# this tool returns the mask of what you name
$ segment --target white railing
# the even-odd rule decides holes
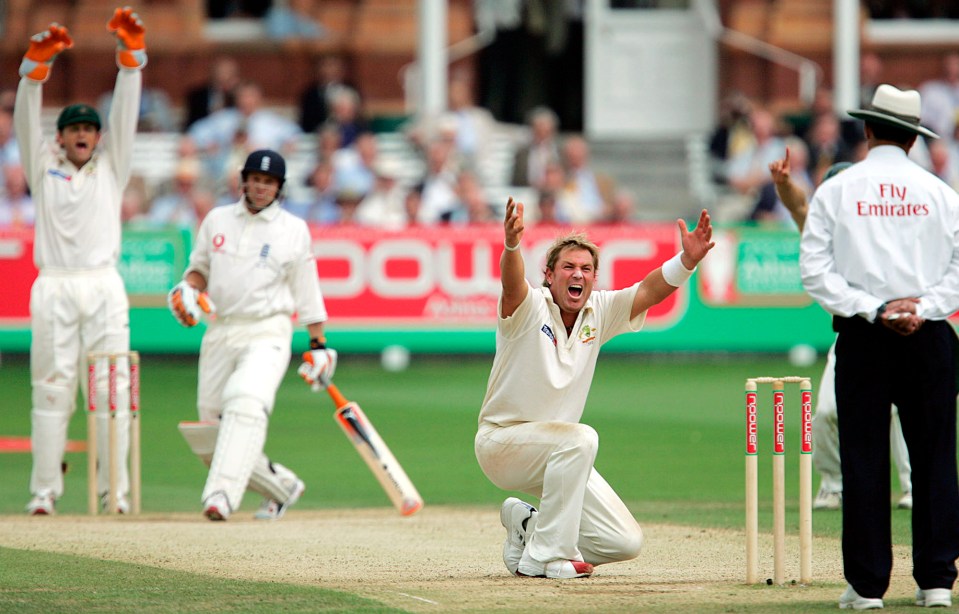
[[[736,48],[797,72],[799,81],[799,95],[801,100],[807,104],[812,102],[817,88],[823,77],[823,69],[819,64],[809,59],[738,31],[725,27],[722,23],[714,0],[694,0],[693,4],[702,17],[707,33],[720,43]]]

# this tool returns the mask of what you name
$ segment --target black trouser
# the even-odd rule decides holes
[[[919,588],[951,588],[957,576],[955,561],[959,555],[959,483],[956,460],[956,335],[947,321],[928,321],[915,333],[906,337],[859,317],[834,319],[834,328],[838,334],[836,346],[836,392],[843,488],[843,523],[842,544],[845,578],[861,596],[880,599],[888,588],[892,565],[889,445],[890,405],[897,405],[912,468],[913,504],[912,516],[913,574]]]

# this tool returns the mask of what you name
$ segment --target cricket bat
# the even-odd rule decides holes
[[[334,418],[366,463],[399,512],[404,516],[411,516],[422,508],[423,500],[397,460],[357,403],[346,399],[334,385],[330,384],[326,388],[336,407]]]

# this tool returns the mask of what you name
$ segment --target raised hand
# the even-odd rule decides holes
[[[511,196],[507,202],[504,224],[504,233],[505,245],[508,251],[515,251],[520,245],[524,230],[524,205],[520,202],[515,202]]]
[[[785,157],[769,164],[769,170],[774,184],[781,185],[788,183],[791,179],[790,170],[790,153],[788,148],[786,148]]]
[[[116,8],[113,16],[107,24],[107,30],[113,33],[117,38],[117,57],[119,65],[126,68],[141,68],[147,64],[147,58],[145,47],[145,28],[139,16],[130,7]]]
[[[683,249],[682,262],[687,269],[694,269],[698,264],[715,245],[712,239],[712,227],[710,217],[706,209],[703,209],[698,222],[694,230],[689,231],[684,219],[677,220],[680,232]]]
[[[67,28],[56,23],[52,23],[47,30],[36,34],[30,38],[29,46],[22,60],[19,70],[20,75],[36,81],[45,81],[49,76],[49,72],[55,59],[59,53],[73,46],[73,41],[69,34]]]

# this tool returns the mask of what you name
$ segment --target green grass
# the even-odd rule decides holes
[[[401,612],[352,594],[319,588],[261,582],[236,581],[125,563],[92,560],[74,556],[0,548],[0,611],[21,613],[80,612],[94,613],[139,612],[147,613],[172,612],[264,612],[287,613],[329,612]]]
[[[609,356],[600,359],[583,420],[601,435],[597,468],[630,506],[640,523],[668,523],[741,529],[743,525],[743,380],[751,376],[796,373],[781,357]],[[409,370],[388,374],[370,357],[342,356],[335,381],[345,395],[359,402],[416,484],[427,504],[498,505],[507,494],[490,484],[478,467],[473,454],[473,438],[492,357],[415,357]],[[297,509],[388,506],[385,494],[332,419],[333,406],[327,395],[311,393],[291,368],[279,392],[266,447],[268,455],[295,470],[309,486]],[[207,471],[191,453],[175,427],[180,420],[195,420],[196,358],[145,356],[142,369],[143,509],[150,512],[197,511]],[[15,590],[0,592],[0,611],[25,599],[42,611],[72,611],[71,600],[116,611],[131,609],[122,590],[109,597],[97,591],[96,574],[115,573],[111,563],[0,549],[0,585]],[[4,355],[0,383],[5,401],[0,417],[0,436],[29,435],[30,397],[28,358]],[[138,590],[144,611],[160,611],[163,603],[151,599],[168,583],[192,587],[181,611],[225,610],[208,591],[211,579],[151,569],[157,587]],[[0,454],[0,514],[22,514],[29,495],[30,454]],[[787,391],[787,530],[796,533],[798,490],[798,397],[792,384]],[[271,593],[282,593],[282,604],[252,602],[251,611],[298,611],[299,603],[330,603],[330,609],[366,609],[376,605],[340,603],[342,596],[317,589],[271,584]],[[771,530],[771,405],[767,387],[760,403],[760,472],[761,530]],[[65,495],[57,506],[60,513],[85,514],[86,455],[70,453]],[[815,513],[814,528],[816,535],[840,537],[840,513]],[[909,543],[909,512],[893,512],[894,542]],[[232,582],[223,590],[230,595],[261,594],[256,583]],[[77,441],[85,437],[85,420],[75,414],[69,436]],[[818,383],[822,362],[800,371]],[[253,510],[259,497],[247,496],[242,507]],[[59,574],[40,574],[44,566],[57,567]],[[123,573],[143,573],[138,567]]]

